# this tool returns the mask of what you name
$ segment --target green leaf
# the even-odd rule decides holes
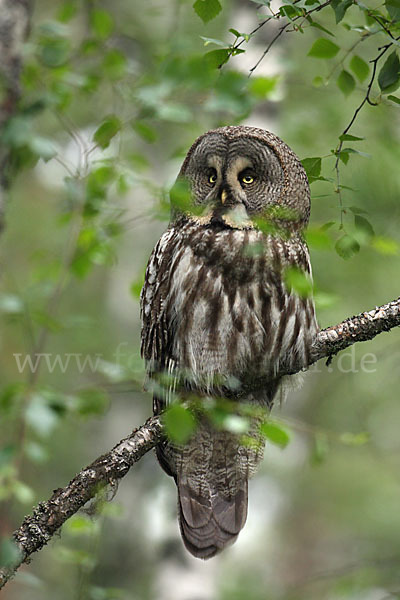
[[[354,215],[354,223],[357,231],[362,234],[362,238],[366,237],[366,241],[370,241],[375,235],[374,230],[370,222],[364,217],[358,214]]]
[[[355,215],[369,214],[367,212],[367,211],[359,207],[355,206],[348,206],[349,210]]]
[[[306,158],[301,160],[301,161],[309,179],[316,178],[320,176],[321,170],[321,157],[312,157],[310,158]]]
[[[340,441],[344,444],[350,446],[358,446],[365,445],[369,441],[370,437],[369,432],[361,432],[356,434],[349,432],[345,432],[340,435]]]
[[[102,390],[98,388],[88,388],[81,390],[74,396],[77,401],[77,411],[82,417],[103,415],[109,404],[109,400],[107,394]]]
[[[353,0],[332,0],[331,5],[335,13],[336,23],[340,23],[349,7],[353,4]]]
[[[57,155],[55,148],[51,140],[48,139],[41,136],[33,136],[29,142],[29,146],[32,151],[39,156],[46,162],[47,162],[52,158]]]
[[[178,444],[185,444],[192,436],[196,429],[196,421],[192,413],[182,405],[176,404],[169,407],[163,415],[163,420],[168,437],[174,442]]]
[[[330,238],[325,229],[321,227],[317,228],[318,227],[309,227],[306,232],[305,236],[307,241],[307,244],[313,248],[322,249],[327,249],[331,248],[332,243]]]
[[[125,73],[127,61],[125,55],[120,51],[114,48],[105,55],[103,62],[104,73],[112,79],[115,80],[122,78]]]
[[[339,138],[340,141],[362,141],[366,139],[363,137],[359,137],[348,134],[342,134]]]
[[[397,104],[400,104],[400,98],[392,95],[390,95],[386,98],[391,101]]]
[[[326,83],[323,77],[321,76],[316,76],[313,80],[313,82],[312,83],[314,87],[320,87]]]
[[[400,0],[385,0],[385,5],[386,9],[390,16],[392,20],[392,21],[396,22],[400,20]]]
[[[73,535],[92,535],[99,531],[99,521],[97,521],[87,515],[81,514],[75,514],[67,521],[63,527],[63,531]]]
[[[297,295],[303,298],[309,297],[312,293],[313,289],[313,285],[310,276],[298,267],[290,267],[285,270],[284,275],[284,279],[286,286],[290,292],[294,291]]]
[[[268,440],[282,448],[285,448],[288,444],[290,440],[290,437],[287,431],[282,426],[269,421],[262,424],[260,428],[261,432]]]
[[[310,23],[311,26],[318,29],[331,36],[334,37],[334,34],[330,31],[317,22],[311,20]],[[311,19],[311,17],[308,18]]]
[[[263,99],[268,98],[275,89],[278,81],[278,76],[273,76],[271,77],[256,77],[251,80],[249,86],[250,91],[255,97]]]
[[[59,67],[66,63],[69,57],[70,49],[70,44],[68,39],[60,37],[43,38],[39,44],[39,58],[46,67],[53,68]]]
[[[355,81],[352,75],[346,70],[342,70],[337,80],[337,84],[339,88],[346,97],[355,89]]]
[[[317,58],[324,59],[334,58],[341,48],[331,41],[325,38],[318,38],[313,45],[307,55]]]
[[[359,81],[362,82],[368,77],[369,73],[369,65],[361,58],[357,55],[354,55],[350,62],[350,68],[356,76]]]
[[[27,486],[27,485],[20,481],[15,480],[12,484],[12,492],[17,501],[23,504],[31,504],[33,501],[35,496],[34,492],[31,487]]]
[[[279,10],[280,15],[287,17],[291,21],[294,17],[303,15],[303,11],[301,8],[288,4],[284,4],[286,5],[281,6]]]
[[[227,47],[226,49],[214,50],[209,52],[204,55],[204,58],[208,66],[218,68],[220,67],[228,61],[230,55],[230,51]]]
[[[140,297],[141,291],[143,287],[145,278],[144,277],[144,271],[139,278],[137,280],[133,281],[130,287],[130,292],[134,298],[139,299]]]
[[[153,143],[157,140],[158,136],[156,130],[145,122],[143,121],[135,121],[132,123],[132,127],[137,134],[144,140],[149,143]]]
[[[208,46],[210,44],[214,44],[221,47],[226,48],[227,44],[223,41],[218,39],[201,36],[200,37],[200,38],[205,41],[204,46]]]
[[[375,236],[371,243],[372,247],[380,253],[384,255],[395,255],[399,254],[400,248],[400,244],[395,240],[387,237],[379,236]]]
[[[335,244],[335,249],[338,255],[342,258],[346,260],[350,258],[355,254],[359,252],[360,246],[356,239],[348,234],[344,234]]]
[[[122,124],[120,120],[114,115],[109,115],[103,122],[99,127],[94,134],[93,139],[100,147],[104,149],[108,147],[112,138],[121,130]]]
[[[379,86],[383,93],[387,93],[395,90],[399,87],[400,83],[400,62],[396,51],[393,51],[389,56],[385,62],[379,73],[378,78],[378,82]]]
[[[90,12],[90,18],[92,30],[95,35],[102,40],[106,39],[110,36],[114,29],[114,22],[111,14],[107,11],[101,9],[97,9]]]
[[[219,14],[222,9],[220,2],[217,0],[196,0],[196,2],[192,5],[197,15],[201,18],[204,23],[206,23],[213,19]]]
[[[193,203],[190,191],[190,185],[187,179],[178,178],[171,189],[169,194],[170,198],[170,203],[173,210],[180,213],[191,212],[198,212],[200,215],[203,209],[203,208],[199,206],[196,207]]]
[[[10,539],[2,538],[0,545],[0,565],[3,567],[11,567],[17,564],[21,558],[21,551],[18,547],[15,542]]]
[[[324,462],[329,451],[329,441],[326,433],[322,432],[317,432],[314,437],[314,444],[311,456],[309,461],[314,465],[318,465]]]
[[[57,14],[57,19],[62,22],[65,23],[69,21],[76,15],[78,11],[78,7],[76,1],[77,0],[68,0],[63,2],[63,6],[59,10]]]

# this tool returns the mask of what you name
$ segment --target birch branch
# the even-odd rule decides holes
[[[163,427],[159,416],[148,419],[144,425],[122,440],[110,451],[97,459],[90,465],[77,474],[66,487],[57,489],[48,501],[39,503],[30,515],[25,518],[22,524],[12,535],[19,553],[18,559],[11,566],[0,568],[0,589],[12,578],[19,566],[28,560],[31,555],[42,548],[62,525],[102,489],[125,476],[131,467],[159,442],[163,434]],[[339,324],[323,330],[316,336],[310,351],[310,365],[323,358],[331,359],[337,353],[355,343],[370,340],[379,334],[400,325],[400,298],[389,303],[347,319]],[[294,370],[280,375],[293,374],[298,371]]]

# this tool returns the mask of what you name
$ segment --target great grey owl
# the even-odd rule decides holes
[[[285,273],[292,268],[311,276],[308,248],[301,234],[309,220],[310,196],[307,176],[298,158],[280,138],[262,129],[242,126],[228,126],[207,132],[196,140],[184,160],[177,181],[187,183],[190,190],[190,203],[175,208],[170,226],[157,243],[150,258],[141,295],[142,337],[142,354],[146,361],[150,379],[159,383],[161,373],[167,374],[167,384],[154,387],[154,413],[158,414],[166,408],[173,389],[182,397],[190,393],[207,401],[211,398],[229,398],[232,403],[270,408],[282,382],[280,373],[291,368],[308,366],[311,341],[318,329],[312,299],[298,295],[286,282]],[[179,445],[165,439],[157,448],[157,455],[163,469],[174,478],[178,489],[178,503],[181,533],[186,547],[195,557],[210,558],[236,539],[246,520],[248,479],[262,458],[264,444],[259,442],[259,420],[253,417],[250,434],[255,442],[246,445],[238,434],[223,429],[200,414],[196,431],[186,444]]]

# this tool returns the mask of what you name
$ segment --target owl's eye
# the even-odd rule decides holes
[[[241,176],[241,182],[246,185],[252,184],[254,182],[254,178],[253,176],[249,174],[244,174],[246,175]]]
[[[211,173],[208,178],[208,182],[211,184],[215,184],[217,180],[217,175],[215,171]]]

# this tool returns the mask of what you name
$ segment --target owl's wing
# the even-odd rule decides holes
[[[141,355],[145,359],[149,376],[157,372],[166,371],[172,375],[176,367],[175,361],[172,355],[173,325],[167,319],[168,307],[168,292],[175,246],[177,233],[175,228],[171,227],[161,236],[150,257],[146,271],[144,285],[142,289],[140,298],[142,327],[141,334]]]

